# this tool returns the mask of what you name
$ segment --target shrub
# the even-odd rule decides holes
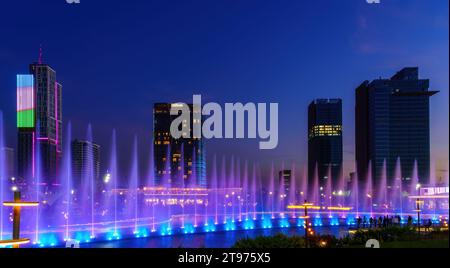
[[[264,248],[303,248],[305,245],[305,240],[301,237],[296,236],[292,237],[288,237],[282,234],[278,234],[271,237],[260,236],[253,239],[244,239],[237,241],[233,248],[245,249]]]

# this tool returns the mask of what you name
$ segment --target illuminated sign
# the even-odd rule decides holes
[[[17,128],[33,128],[35,125],[35,116],[34,93],[34,79],[33,75],[17,75]]]
[[[310,130],[309,136],[310,138],[322,136],[341,136],[342,132],[342,126],[340,125],[314,125]]]
[[[449,187],[424,187],[420,189],[421,195],[426,195],[424,196],[433,195],[439,195],[444,194],[448,195],[449,193]]]

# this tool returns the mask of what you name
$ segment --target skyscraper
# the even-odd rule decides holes
[[[310,185],[313,185],[313,178],[317,167],[320,186],[325,186],[328,178],[328,171],[331,166],[332,185],[336,185],[341,173],[343,158],[342,123],[342,103],[341,99],[317,99],[310,104],[308,110],[308,174]]]
[[[71,153],[73,181],[73,188],[80,190],[81,183],[83,178],[87,178],[88,172],[89,172],[92,164],[92,171],[94,175],[94,181],[99,182],[100,174],[100,145],[87,141],[74,139],[71,143]]]
[[[193,137],[193,128],[195,124],[201,124],[201,122],[197,122],[193,113],[199,113],[192,104],[188,104],[189,108],[191,112],[189,129],[190,133],[183,133],[182,137],[178,139],[171,137],[170,128],[172,121],[179,115],[171,115],[170,112],[172,105],[181,105],[183,104],[155,103],[153,112],[154,118],[153,123],[154,131],[154,150],[155,172],[155,179],[156,185],[163,185],[165,177],[168,181],[164,182],[178,187],[183,184],[180,178],[182,174],[185,187],[207,187],[206,176],[206,169],[204,145],[202,137]],[[184,168],[181,168],[182,160],[184,163]]]
[[[61,101],[62,85],[56,81],[56,73],[49,65],[40,63],[34,63],[29,66],[29,74],[17,75],[17,117],[18,139],[18,176],[29,183],[36,182],[35,178],[39,177],[39,183],[48,186],[58,185],[58,166],[61,157],[62,139],[62,114]]]
[[[395,167],[398,157],[401,162],[402,177],[407,180],[411,178],[415,161],[417,161],[419,180],[425,182],[429,175],[430,155],[429,98],[438,91],[429,91],[429,79],[419,79],[419,72],[418,67],[413,68],[404,68],[389,79],[379,79],[363,82],[356,90],[356,155],[358,178],[365,178],[368,173],[368,164],[370,160],[372,164],[371,174],[375,180],[379,179],[381,174],[384,160],[386,160],[387,178],[393,179]]]
[[[292,172],[291,170],[286,170],[280,170],[279,173],[279,183],[280,185],[284,185],[284,190],[286,194],[289,193],[290,186],[291,182]]]

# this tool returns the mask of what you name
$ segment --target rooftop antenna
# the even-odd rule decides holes
[[[41,64],[42,64],[42,59],[43,53],[42,49],[42,45],[41,43],[39,50],[39,54],[38,63]]]

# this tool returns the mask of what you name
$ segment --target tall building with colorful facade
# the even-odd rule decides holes
[[[28,184],[38,183],[44,186],[50,187],[59,185],[58,174],[58,167],[60,162],[62,150],[62,86],[57,80],[55,70],[40,61],[39,63],[34,63],[29,66],[29,74],[17,74],[17,125],[18,133],[17,162],[18,176]]]

